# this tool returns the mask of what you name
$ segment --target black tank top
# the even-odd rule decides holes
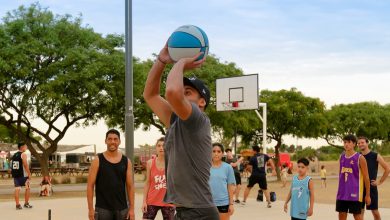
[[[114,164],[106,160],[103,154],[98,154],[99,160],[99,168],[96,180],[96,186],[95,190],[96,200],[96,207],[102,208],[108,210],[114,211],[123,210],[128,208],[126,196],[126,175],[128,163],[127,157],[123,156],[119,163]]]
[[[365,158],[367,162],[368,171],[369,175],[369,179],[372,180],[376,180],[377,177],[378,167],[377,155],[379,155],[375,152],[371,151],[367,154],[362,156],[366,157]]]
[[[11,169],[11,173],[13,178],[23,177],[24,176],[23,163],[22,156],[21,158],[22,152],[19,151],[15,153],[12,158]]]

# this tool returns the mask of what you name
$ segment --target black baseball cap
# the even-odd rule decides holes
[[[191,78],[183,77],[184,86],[185,85],[189,86],[197,90],[201,96],[205,99],[206,103],[205,108],[207,107],[210,101],[210,91],[203,81],[197,78],[193,77]]]

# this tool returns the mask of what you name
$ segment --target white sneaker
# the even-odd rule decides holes
[[[267,208],[271,208],[272,207],[271,202],[268,202],[267,207]]]
[[[241,204],[241,205],[245,206],[246,205],[246,201],[242,201]]]

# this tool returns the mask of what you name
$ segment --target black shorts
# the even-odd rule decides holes
[[[260,189],[265,190],[267,190],[267,182],[265,173],[264,175],[254,175],[252,174],[249,178],[248,184],[247,187],[253,187],[256,183],[259,184]]]
[[[291,217],[291,220],[305,220],[307,219],[302,219]]]
[[[378,210],[378,191],[377,187],[370,186],[370,192],[371,204],[366,206],[366,209],[369,210]],[[365,201],[364,199],[366,194],[364,189],[363,196],[363,200],[362,207],[364,210],[365,206]]]
[[[192,208],[180,207],[176,207],[176,209],[175,220],[219,220],[219,215],[218,210],[216,207],[206,208]]]
[[[226,206],[217,206],[217,210],[218,208],[219,213],[228,213],[229,209],[229,205],[224,205]]]
[[[236,185],[241,185],[241,176],[239,172],[234,172],[236,183]]]
[[[21,187],[26,186],[26,183],[28,179],[28,177],[15,177],[14,180],[14,186],[17,187]]]
[[[361,214],[362,204],[361,202],[355,201],[351,201],[337,200],[336,203],[336,211],[338,212],[342,212],[356,214]]]

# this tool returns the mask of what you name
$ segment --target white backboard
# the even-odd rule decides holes
[[[217,111],[245,110],[258,109],[259,103],[258,74],[252,74],[250,75],[245,75],[236,77],[222,78],[216,80],[216,105]],[[235,101],[238,105],[237,107],[233,105]]]

